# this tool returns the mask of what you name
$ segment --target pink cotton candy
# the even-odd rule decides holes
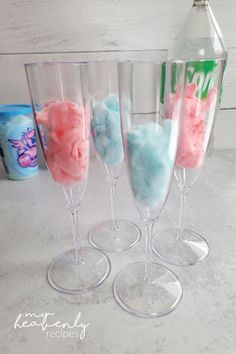
[[[76,181],[80,181],[86,179],[87,175],[89,158],[89,119],[88,115],[83,107],[79,107],[75,102],[67,100],[65,101],[57,101],[46,104],[42,112],[37,113],[37,123],[46,127],[48,131],[48,142],[45,151],[48,167],[55,181],[64,184],[70,184]]]
[[[167,100],[166,109],[165,113],[167,118],[172,119],[174,119],[180,115],[181,105],[181,100],[182,89],[183,89],[182,85],[179,85],[174,95],[170,95]]]
[[[49,107],[48,114],[48,119],[49,125],[52,130],[57,132],[58,135],[62,134],[66,131],[79,126],[82,131],[83,127],[83,118],[84,110],[81,110],[80,108],[75,102],[71,101],[65,101],[63,102],[56,102],[52,103]]]
[[[204,154],[203,147],[204,145],[205,127],[204,115],[197,116],[185,115],[184,118],[184,125],[180,134],[179,146],[177,154],[177,158],[176,162],[178,166],[186,168],[195,168],[200,167],[203,161]]]
[[[40,126],[41,125],[47,126],[48,124],[48,113],[46,108],[44,108],[44,110],[40,112],[35,113],[38,115],[36,116],[37,122]]]
[[[179,167],[188,168],[197,168],[202,165],[205,152],[204,150],[207,121],[208,112],[215,106],[217,99],[217,89],[213,88],[210,90],[206,99],[199,99],[196,95],[198,88],[197,84],[189,84],[186,88],[183,110],[183,115],[182,128],[180,134],[179,145],[177,155],[176,163]],[[170,102],[171,112],[174,113],[175,108],[179,103],[179,95],[172,96]],[[172,118],[174,118],[173,114]]]

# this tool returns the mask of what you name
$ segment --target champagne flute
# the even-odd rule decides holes
[[[106,252],[114,253],[126,250],[132,247],[139,241],[141,233],[137,225],[128,220],[117,219],[115,203],[116,199],[116,187],[122,169],[124,158],[124,154],[121,129],[120,120],[119,97],[118,92],[118,79],[117,62],[113,61],[100,61],[89,63],[88,67],[89,71],[89,90],[91,97],[91,108],[92,112],[91,123],[91,131],[95,150],[97,158],[104,170],[110,189],[111,218],[95,225],[89,232],[89,241],[91,245]]]
[[[64,198],[65,205],[71,215],[72,221],[72,229],[74,248],[56,257],[49,266],[47,274],[48,281],[55,290],[65,293],[75,294],[94,289],[103,283],[110,273],[110,261],[104,253],[89,247],[81,247],[78,220],[78,211],[85,192],[88,174],[89,162],[90,108],[88,90],[88,79],[87,64],[83,63],[40,63],[26,64],[25,66],[35,119],[40,141],[48,169]]]
[[[166,201],[173,173],[178,141],[182,93],[185,86],[185,65],[181,62],[161,63],[153,61],[149,62],[127,62],[119,63],[119,88],[123,138],[129,178],[136,206],[143,220],[146,230],[146,261],[142,262],[131,264],[122,269],[116,277],[113,287],[114,295],[118,303],[128,312],[141,317],[155,317],[162,316],[174,310],[177,306],[182,296],[182,286],[177,276],[169,269],[152,261],[152,248],[153,228]],[[178,98],[175,102],[175,106],[170,108],[170,100],[173,88],[173,81],[178,89]]]
[[[192,230],[186,229],[184,225],[187,197],[191,188],[198,178],[202,170],[207,155],[212,149],[212,135],[222,89],[222,81],[225,65],[225,60],[218,59],[206,60],[191,61],[187,62],[187,78],[186,90],[183,105],[183,110],[182,125],[176,162],[175,173],[174,173],[181,195],[178,227],[170,228],[164,230],[154,238],[153,245],[153,249],[156,255],[162,259],[172,264],[181,266],[194,264],[204,260],[207,256],[209,252],[209,247],[207,241],[198,233]],[[175,99],[174,95],[171,102],[174,103]]]

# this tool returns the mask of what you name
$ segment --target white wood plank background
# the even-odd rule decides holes
[[[152,51],[143,53],[141,52],[106,52],[70,53],[40,54],[0,55],[0,76],[1,80],[0,91],[0,103],[10,103],[14,101],[22,103],[29,101],[28,90],[26,82],[24,67],[24,63],[46,61],[81,61],[109,59],[117,59],[121,60],[142,58],[144,54],[151,58],[158,60],[164,59],[166,56],[166,51],[160,51],[156,52]],[[229,56],[226,74],[224,80],[224,88],[221,107],[224,108],[236,108],[236,48],[229,51]]]
[[[23,64],[32,61],[70,60],[119,59],[124,59],[124,53],[113,53],[109,51],[130,50],[158,50],[157,53],[149,52],[150,57],[164,58],[165,52],[191,7],[193,0],[62,0],[0,0],[0,103],[21,103],[29,101]],[[216,127],[216,148],[236,148],[236,140],[233,135],[236,130],[236,29],[236,0],[211,0],[210,3],[223,32],[229,49],[229,60],[226,73],[222,105],[224,109],[219,115]],[[133,57],[134,53],[127,53],[129,58]]]
[[[191,7],[193,0],[40,0],[1,0],[0,29],[0,53],[62,52],[69,51],[69,52],[123,49],[165,49],[169,46],[170,41],[178,30],[181,23]],[[212,7],[226,38],[229,48],[236,46],[235,31],[235,0],[211,0]]]

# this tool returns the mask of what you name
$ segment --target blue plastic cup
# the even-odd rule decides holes
[[[7,176],[9,179],[18,180],[26,179],[31,177],[38,173],[37,149],[36,144],[36,133],[33,119],[31,106],[27,105],[0,105],[0,153]]]

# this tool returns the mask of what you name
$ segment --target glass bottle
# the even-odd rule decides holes
[[[227,52],[222,33],[211,8],[209,4],[209,0],[195,0],[189,14],[186,19],[180,32],[175,39],[173,44],[168,53],[168,59],[181,59],[185,60],[198,59],[227,59]]]
[[[213,149],[213,130],[222,92],[222,80],[227,58],[227,52],[222,33],[209,4],[209,0],[194,0],[191,10],[185,21],[181,30],[174,41],[173,45],[168,52],[168,56],[169,60],[183,60],[187,62],[186,92],[183,106],[182,119],[182,125],[175,169],[175,176],[181,195],[180,211],[178,227],[164,230],[161,234],[154,239],[153,246],[154,251],[159,257],[172,264],[179,265],[187,265],[194,264],[205,259],[209,252],[209,247],[205,239],[200,235],[194,231],[190,230],[184,228],[185,213],[187,196],[192,186],[198,178],[204,164],[205,158],[210,154]],[[172,82],[172,94],[176,96],[178,88],[175,82]]]

